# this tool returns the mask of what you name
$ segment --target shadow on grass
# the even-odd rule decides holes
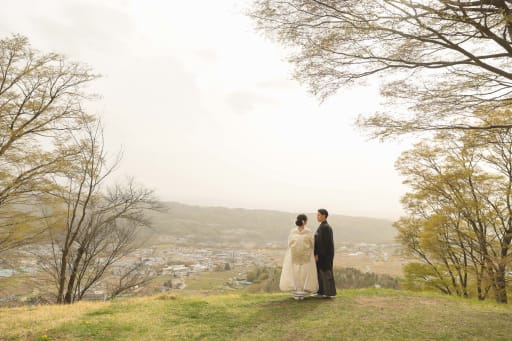
[[[296,324],[304,319],[304,316],[316,316],[315,310],[323,306],[332,305],[331,299],[323,299],[307,298],[302,301],[297,301],[290,297],[252,296],[248,295],[242,297],[238,300],[230,300],[224,303],[213,303],[206,300],[183,302],[179,305],[168,305],[164,325],[173,326],[173,338],[178,339],[201,340],[228,340],[247,339],[247,335],[252,335],[259,339],[274,339],[275,335],[286,333],[289,323],[294,324],[291,329],[297,331]]]
[[[255,304],[254,309],[251,315],[250,323],[246,324],[242,332],[238,337],[243,340],[246,337],[251,338],[257,335],[257,339],[272,339],[277,336],[285,340],[302,340],[304,337],[303,333],[309,324],[322,317],[324,309],[332,309],[335,304],[336,298],[330,299],[326,299],[307,297],[303,300],[297,301],[290,297],[283,297],[278,299],[273,299],[266,302],[262,302]]]
[[[331,302],[336,298],[324,298],[306,297],[302,300],[298,301],[294,299],[290,296],[291,297],[284,297],[279,299],[275,299],[268,302],[263,302],[259,304],[260,307],[265,308],[278,309],[282,307],[291,308],[291,310],[299,312],[304,308],[309,311],[318,307],[325,304],[329,304]]]

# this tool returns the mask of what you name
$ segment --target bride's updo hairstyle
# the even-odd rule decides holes
[[[306,221],[307,223],[307,219],[308,220],[306,215],[304,214],[300,214],[299,216],[298,214],[295,224],[298,226],[303,226]]]

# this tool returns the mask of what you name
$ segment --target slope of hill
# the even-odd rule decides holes
[[[155,232],[177,236],[186,237],[196,242],[218,240],[230,242],[277,242],[281,243],[286,240],[290,229],[294,227],[295,213],[266,210],[235,209],[218,207],[205,207],[193,206],[176,203],[165,203],[168,209],[165,213],[154,213]],[[335,240],[339,242],[358,242],[377,243],[393,241],[395,230],[391,225],[391,221],[381,219],[335,215],[330,215],[328,221],[333,226]],[[309,227],[315,230],[317,225],[316,218],[316,213],[309,213]]]
[[[204,297],[165,295],[108,302],[82,302],[74,305],[9,308],[0,308],[0,340],[18,340],[509,340],[512,333],[512,307],[485,302],[444,297],[434,294],[421,294],[401,291],[365,289],[361,290],[341,290],[335,299],[317,299],[308,297],[303,301],[295,301],[287,294],[223,294]]]

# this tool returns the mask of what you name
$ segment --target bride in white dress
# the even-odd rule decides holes
[[[288,248],[285,255],[280,281],[280,289],[283,291],[291,291],[295,300],[302,300],[306,294],[318,292],[318,282],[316,265],[314,257],[314,233],[306,227],[307,221],[307,216],[301,213],[297,218],[296,223],[297,227],[292,230],[288,238]]]

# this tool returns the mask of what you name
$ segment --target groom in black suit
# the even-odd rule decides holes
[[[336,290],[333,275],[333,267],[334,249],[333,232],[331,226],[327,223],[328,211],[324,209],[319,209],[317,215],[317,219],[320,224],[315,234],[315,238],[314,251],[317,268],[319,287],[316,297],[331,297],[336,295]]]

